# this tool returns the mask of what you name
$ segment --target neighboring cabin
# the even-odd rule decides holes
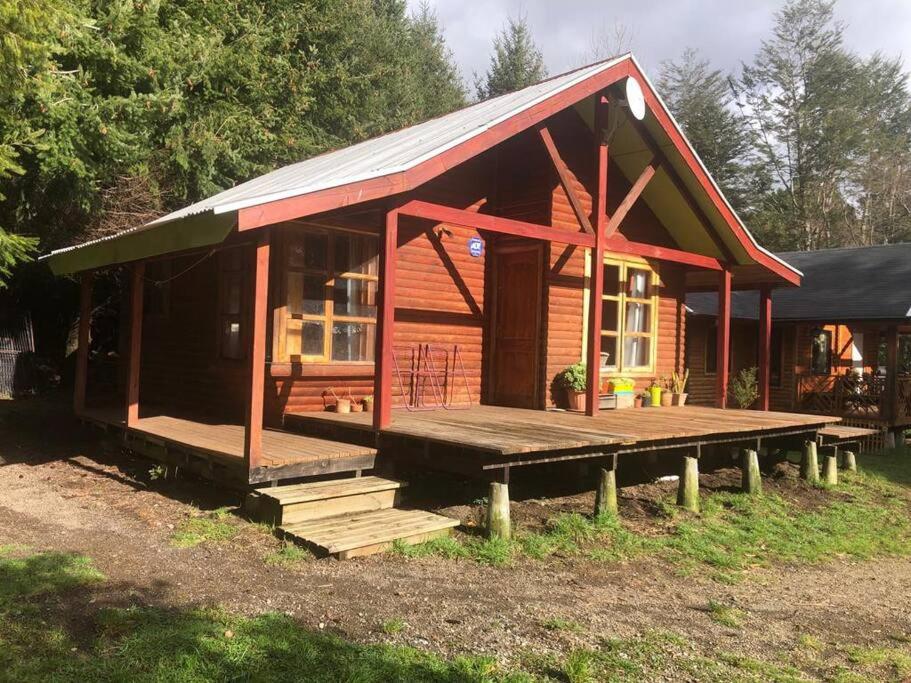
[[[911,425],[911,244],[782,253],[778,255],[804,273],[801,288],[776,290],[772,296],[769,409],[843,416],[846,423],[896,430]],[[712,293],[690,293],[687,297],[688,314],[686,359],[690,372],[690,400],[697,404],[714,405],[714,389],[718,366],[715,317],[717,313],[717,296]],[[756,292],[733,292],[732,307],[730,372],[733,376],[742,369],[759,366],[759,301]]]

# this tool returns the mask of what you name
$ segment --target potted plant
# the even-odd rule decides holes
[[[643,407],[644,394],[639,393],[634,396],[634,407],[639,408]]]
[[[653,379],[648,389],[650,396],[651,401],[650,403],[651,407],[659,407],[661,404],[662,387],[658,386],[657,381]]]
[[[662,377],[661,382],[662,382],[661,407],[670,407],[673,405],[672,380],[667,377]]]
[[[682,375],[673,370],[672,377],[673,405],[677,406],[681,406],[685,405],[688,395],[687,393],[684,393],[685,388],[688,381],[689,373],[688,369],[685,369]]]
[[[639,396],[641,406],[646,408],[652,406],[651,395],[652,397],[650,390],[644,390]]]
[[[368,395],[362,399],[363,411],[366,412],[373,412],[373,407],[374,398],[372,395]]]
[[[731,381],[731,392],[740,409],[750,409],[759,397],[758,382],[758,369],[754,367],[742,369]]]
[[[587,372],[585,363],[580,362],[566,368],[557,375],[556,382],[565,391],[569,409],[574,410],[585,410],[586,406],[585,393],[587,381]]]

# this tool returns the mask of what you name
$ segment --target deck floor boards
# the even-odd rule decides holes
[[[732,438],[804,429],[810,431],[840,421],[838,417],[791,413],[711,408],[692,406],[602,411],[596,418],[566,411],[541,411],[491,406],[476,406],[465,410],[442,410],[418,412],[394,411],[392,424],[382,433],[471,449],[498,456],[599,447],[618,450],[625,446],[654,444],[678,440],[682,441],[723,436]],[[318,423],[372,432],[372,416],[367,413],[338,414],[330,412],[290,413],[285,415],[286,425]]]

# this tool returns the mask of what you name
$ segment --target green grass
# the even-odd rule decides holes
[[[707,611],[711,620],[720,625],[735,629],[739,629],[745,614],[742,610],[713,600],[708,603]]]
[[[271,566],[290,567],[301,563],[313,558],[313,554],[307,549],[290,542],[284,541],[279,548],[265,555],[264,560],[266,564]]]
[[[812,510],[803,509],[795,502],[776,495],[750,496],[739,493],[718,492],[702,496],[702,512],[698,515],[682,515],[665,500],[665,514],[656,524],[655,533],[646,535],[630,531],[621,519],[611,516],[593,518],[575,513],[556,516],[543,531],[518,531],[512,543],[480,540],[476,537],[448,538],[401,550],[408,557],[435,555],[453,559],[463,558],[499,567],[521,557],[542,561],[552,556],[585,556],[600,562],[621,562],[648,556],[664,559],[685,575],[703,571],[722,583],[740,582],[754,568],[786,563],[810,564],[844,556],[862,560],[880,556],[911,554],[911,487],[911,457],[897,452],[862,457],[860,474],[843,473],[840,485],[829,492],[831,502]]]
[[[192,548],[203,543],[228,541],[238,533],[238,527],[229,521],[230,508],[219,508],[213,511],[196,515],[183,520],[171,536],[171,544],[176,547],[183,548]]]
[[[0,681],[32,682],[133,681],[139,682],[268,681],[348,682],[503,683],[559,681],[581,683],[600,681],[694,680],[720,683],[774,681],[785,683],[818,679],[843,681],[896,680],[911,674],[911,645],[904,636],[884,639],[884,644],[859,646],[820,643],[821,651],[808,662],[799,643],[793,652],[769,652],[764,660],[725,651],[702,653],[693,642],[671,633],[651,631],[630,638],[604,639],[593,647],[577,648],[565,655],[526,653],[512,668],[499,664],[494,658],[480,656],[445,658],[410,647],[351,643],[331,634],[304,629],[287,615],[270,613],[248,618],[211,607],[187,610],[141,607],[96,607],[116,600],[119,593],[108,595],[104,579],[87,557],[62,553],[23,554],[29,551],[4,545],[0,561]],[[390,619],[379,626],[384,634],[398,633],[407,626],[402,619]],[[572,621],[548,619],[554,630],[576,630]],[[832,661],[820,669],[822,659]]]
[[[586,632],[584,627],[577,622],[559,617],[553,617],[543,620],[541,623],[542,627],[548,630],[558,632],[569,632],[579,634]]]

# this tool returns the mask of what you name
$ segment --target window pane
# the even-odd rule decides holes
[[[237,359],[242,357],[241,334],[241,326],[239,322],[227,320],[223,322],[222,341],[222,355],[227,358]]]
[[[620,269],[618,265],[604,264],[603,268],[604,286],[604,295],[617,296],[620,294]]]
[[[812,341],[811,364],[811,371],[816,374],[828,374],[831,366],[830,358],[831,342],[832,336],[830,331],[821,330],[814,334]]]
[[[289,246],[288,259],[289,267],[304,268],[323,271],[327,271],[328,249],[328,237],[325,233],[313,232],[308,232],[295,235],[292,242]]]
[[[628,297],[643,299],[649,297],[649,272],[644,270],[628,268]]]
[[[323,315],[325,308],[325,276],[306,275],[298,272],[289,272],[288,277],[288,314],[298,314]]]
[[[305,321],[302,322],[301,335],[301,354],[308,356],[322,356],[324,351],[325,323],[317,321]]]
[[[649,365],[649,360],[650,338],[646,337],[626,337],[624,341],[623,351],[624,355],[624,367],[628,369],[632,367],[645,367]]]
[[[625,326],[625,332],[631,332],[646,333],[650,332],[651,324],[651,305],[642,303],[627,303],[626,319]]]
[[[372,361],[374,357],[375,325],[367,323],[335,323],[333,327],[332,346],[332,361]]]
[[[375,237],[353,235],[341,233],[336,236],[335,247],[335,268],[338,273],[346,272],[373,275],[377,274],[378,241]]]
[[[601,326],[602,330],[617,332],[619,331],[618,322],[619,324],[619,302],[611,300],[602,300],[602,322]]]
[[[612,369],[617,369],[617,349],[618,337],[602,336],[601,338],[600,361],[601,368]]]
[[[376,298],[377,282],[371,281],[337,278],[334,287],[334,314],[341,316],[367,317],[376,318]]]

